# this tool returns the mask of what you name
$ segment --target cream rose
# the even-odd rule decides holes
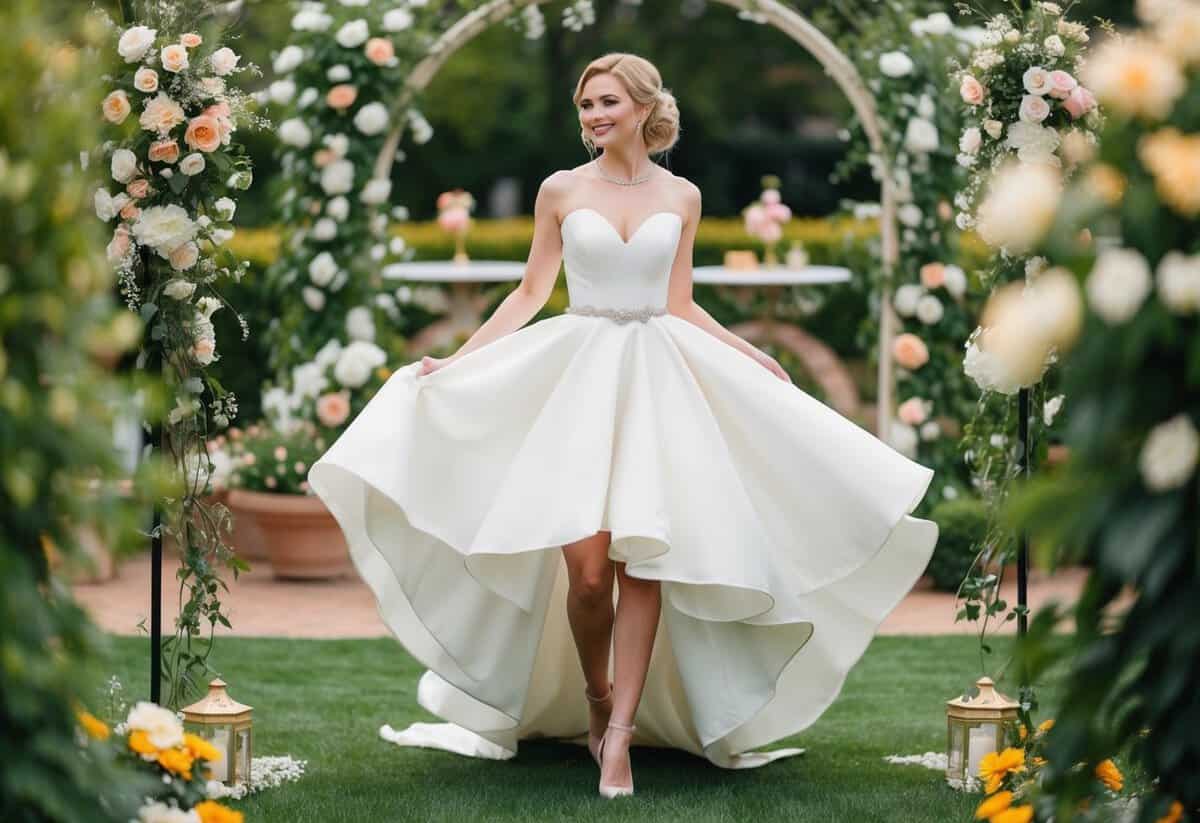
[[[196,238],[197,226],[181,206],[171,204],[164,206],[156,206],[144,210],[132,228],[133,234],[139,243],[153,248],[162,258],[168,258],[170,251]]]
[[[879,69],[885,75],[892,78],[898,78],[909,75],[913,71],[914,63],[907,55],[899,51],[891,51],[880,55],[878,62]]]
[[[133,152],[127,149],[121,148],[114,151],[111,158],[110,169],[112,178],[116,181],[122,183],[127,183],[137,174],[137,159]]]
[[[186,33],[180,36],[180,43],[188,48],[195,48],[202,44],[203,40],[200,34],[196,33]]]
[[[181,301],[187,300],[194,292],[197,284],[178,278],[174,278],[166,283],[163,288],[163,292],[174,300]]]
[[[1040,66],[1032,66],[1024,72],[1022,79],[1024,88],[1029,94],[1041,96],[1050,92],[1052,88],[1051,75],[1047,70]]]
[[[210,58],[210,62],[214,73],[219,76],[226,76],[230,74],[235,70],[241,57],[231,49],[227,47],[222,47],[212,54]]]
[[[146,54],[153,45],[157,31],[144,26],[134,26],[122,33],[118,43],[118,51],[127,63],[137,62]]]
[[[160,52],[160,58],[163,70],[173,73],[178,73],[185,70],[189,67],[188,52],[186,47],[180,44],[172,44],[162,48]]]
[[[129,713],[126,723],[129,730],[145,732],[149,743],[157,749],[166,749],[182,746],[184,741],[182,724],[173,711],[147,701],[139,701]]]
[[[1151,271],[1146,259],[1136,249],[1122,248],[1107,248],[1099,255],[1085,285],[1088,299],[1094,311],[1111,325],[1123,324],[1135,315],[1152,289]]]
[[[387,179],[376,178],[371,180],[364,186],[360,196],[360,200],[365,203],[372,205],[377,205],[386,202],[390,195],[391,185],[391,181]]]
[[[106,255],[108,260],[112,263],[116,263],[125,258],[129,253],[131,246],[131,241],[129,231],[125,225],[118,225],[114,231],[113,237],[106,248]]]
[[[970,127],[964,131],[960,138],[959,145],[960,151],[972,155],[976,154],[979,150],[982,144],[982,136],[978,127]]]
[[[327,195],[333,195],[344,194],[352,190],[354,179],[354,166],[351,161],[344,159],[339,159],[326,166],[322,171],[320,179],[320,184]]]
[[[336,41],[345,48],[355,48],[365,42],[369,36],[369,30],[367,21],[363,19],[357,19],[346,23],[338,30],[335,36]]]
[[[985,96],[985,89],[981,83],[972,75],[964,75],[960,83],[960,97],[966,103],[970,105],[977,105],[981,104]]]
[[[153,93],[157,91],[159,87],[159,79],[158,74],[154,69],[144,66],[136,71],[134,77],[134,85],[137,90],[146,93]]]
[[[118,125],[124,122],[132,110],[127,94],[124,90],[115,90],[107,95],[102,102],[102,112],[106,120]]]
[[[232,220],[236,210],[236,202],[228,197],[222,197],[215,201],[214,206],[219,219],[227,221]]]
[[[156,132],[160,135],[164,135],[185,120],[186,116],[182,107],[164,92],[160,91],[157,95],[146,102],[143,112],[139,119],[140,124],[144,130]]]
[[[1003,168],[992,181],[987,195],[979,210],[979,235],[992,247],[1005,249],[1011,254],[1024,255],[1039,242],[1053,222],[1061,196],[1061,179],[1056,169],[1044,164],[1021,163]]]
[[[134,199],[144,199],[150,192],[150,188],[149,181],[144,178],[139,178],[130,181],[126,189],[127,193]]]
[[[907,425],[918,426],[927,420],[928,412],[926,401],[919,397],[912,397],[899,406],[897,412],[897,417]]]
[[[189,269],[197,262],[199,255],[199,250],[197,244],[193,241],[189,241],[171,251],[167,257],[173,269],[181,271]]]
[[[392,32],[404,31],[411,27],[414,21],[414,16],[408,9],[402,8],[396,8],[385,13],[382,22],[384,30]]]
[[[1028,94],[1023,96],[1019,109],[1019,117],[1025,122],[1038,124],[1045,120],[1050,114],[1050,106],[1043,97],[1035,94]]]
[[[308,268],[311,281],[318,286],[327,286],[336,275],[338,270],[337,263],[329,252],[321,252],[310,261]]]
[[[993,119],[984,120],[983,128],[992,139],[999,139],[1003,132],[1003,124],[1001,121]]]
[[[279,123],[278,133],[280,140],[284,143],[299,148],[305,148],[310,144],[312,137],[310,130],[303,120],[296,118],[291,118]]]
[[[216,118],[208,115],[200,115],[189,120],[184,139],[189,147],[204,152],[214,152],[221,146],[221,135],[220,126]]]
[[[202,153],[193,152],[182,159],[179,164],[179,169],[181,173],[187,176],[194,176],[201,173],[205,169],[206,161]]]
[[[1149,434],[1139,456],[1139,468],[1147,488],[1156,492],[1168,491],[1181,487],[1190,480],[1200,456],[1200,435],[1187,413],[1181,413],[1155,427]]]
[[[273,66],[275,74],[280,75],[288,74],[298,67],[303,62],[304,56],[304,51],[299,45],[289,45],[279,52],[274,61]]]
[[[364,106],[355,114],[353,122],[357,129],[364,135],[371,136],[381,133],[388,125],[388,112],[386,106],[379,102],[373,102]]]
[[[1200,309],[1200,255],[1186,255],[1176,249],[1164,255],[1157,268],[1157,283],[1159,298],[1175,314],[1190,314]]]

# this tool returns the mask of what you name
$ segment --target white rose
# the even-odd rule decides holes
[[[987,195],[978,212],[978,229],[981,236],[992,248],[1004,248],[1011,254],[1024,255],[1042,238],[1053,222],[1061,197],[1061,180],[1058,171],[1046,165],[1021,163],[1003,169],[993,178]]]
[[[914,427],[899,420],[893,420],[888,429],[888,443],[892,448],[911,459],[916,457],[919,442],[917,432]]]
[[[214,73],[219,76],[226,76],[234,71],[241,57],[231,49],[227,47],[222,47],[211,55],[210,60]]]
[[[1024,72],[1022,80],[1025,90],[1030,94],[1041,96],[1048,94],[1051,90],[1053,86],[1050,79],[1050,72],[1040,66],[1032,66]]]
[[[338,229],[337,224],[333,219],[327,217],[317,220],[313,227],[312,232],[313,238],[319,241],[327,241],[336,237]]]
[[[216,245],[222,245],[228,242],[235,235],[235,230],[231,229],[218,228],[212,230],[210,234],[210,240]]]
[[[292,19],[291,24],[293,29],[299,31],[314,31],[318,32],[325,31],[329,28],[333,21],[332,17],[320,9],[307,8],[299,11]]]
[[[278,80],[270,84],[268,88],[268,96],[271,101],[281,105],[286,104],[291,101],[296,92],[296,85],[292,80],[288,79]]]
[[[118,213],[119,209],[115,208],[114,199],[106,189],[100,188],[95,191],[94,196],[94,206],[95,212],[98,218],[105,222],[111,221]]]
[[[387,179],[375,178],[369,181],[363,189],[360,195],[360,200],[366,204],[375,205],[386,202],[390,195],[391,185],[391,181]]]
[[[369,37],[368,22],[364,19],[357,19],[343,24],[335,35],[336,41],[345,48],[355,48],[363,44]]]
[[[160,257],[167,259],[171,251],[194,239],[198,228],[185,209],[174,204],[164,206],[155,206],[144,209],[132,226],[132,231],[139,244],[153,248]]]
[[[178,73],[186,70],[189,66],[189,57],[187,48],[181,44],[169,44],[160,50],[160,58],[163,70],[173,73]]]
[[[202,153],[197,152],[193,152],[182,159],[179,163],[179,169],[182,174],[189,176],[193,176],[202,172],[205,168],[206,162]]]
[[[359,131],[365,135],[371,136],[381,133],[388,125],[389,118],[386,106],[379,102],[373,102],[361,107],[354,117],[354,124]]]
[[[1123,248],[1106,248],[1100,254],[1086,282],[1086,290],[1089,301],[1094,311],[1110,324],[1122,324],[1134,316],[1151,290],[1152,282],[1149,264],[1138,250]]]
[[[168,254],[168,259],[172,268],[178,271],[183,271],[192,268],[197,262],[199,255],[199,250],[197,244],[193,241],[189,241],[174,249]]]
[[[1019,110],[1019,115],[1022,121],[1035,124],[1040,123],[1050,115],[1050,106],[1043,97],[1031,94],[1023,95]]]
[[[308,362],[294,368],[292,375],[292,383],[295,394],[301,398],[316,397],[328,387],[329,382],[324,373],[328,364],[323,364],[316,362]]]
[[[320,311],[324,308],[326,300],[325,294],[319,289],[312,286],[305,286],[302,290],[302,296],[305,303],[312,311]]]
[[[310,261],[308,268],[310,278],[316,286],[327,286],[338,272],[337,263],[329,252],[321,252]]]
[[[343,348],[341,343],[336,338],[330,340],[320,348],[314,357],[314,361],[322,371],[335,363],[340,356]]]
[[[345,157],[349,149],[349,137],[341,133],[332,135],[328,135],[323,138],[323,144],[329,148],[337,157]]]
[[[304,51],[299,45],[288,45],[278,53],[274,61],[273,66],[274,71],[277,75],[281,75],[289,73],[298,67],[304,61]]]
[[[327,79],[332,82],[337,83],[348,81],[352,76],[351,70],[345,64],[337,64],[329,68],[326,72]]]
[[[214,203],[219,219],[227,221],[232,220],[236,210],[236,202],[228,197],[221,197]]]
[[[943,12],[936,12],[929,15],[924,19],[923,24],[924,31],[930,34],[941,36],[946,35],[952,32],[954,28],[953,23],[949,15]]]
[[[343,221],[349,216],[350,206],[349,202],[344,196],[338,196],[329,200],[326,205],[325,210],[328,215],[339,222]]]
[[[171,806],[161,801],[149,801],[138,809],[137,818],[133,823],[199,823],[200,819],[198,813],[193,810],[183,810],[176,806]]]
[[[1160,261],[1157,270],[1157,280],[1159,299],[1175,314],[1190,314],[1200,309],[1200,254],[1188,256],[1176,250],[1168,252]]]
[[[134,84],[138,91],[145,93],[153,93],[157,91],[159,87],[159,80],[157,72],[153,69],[142,65],[136,72],[134,78]]]
[[[966,275],[963,269],[956,265],[950,264],[945,266],[944,271],[944,287],[955,299],[960,298],[965,294],[967,287],[967,280]]]
[[[917,227],[920,225],[923,215],[919,207],[911,203],[907,203],[898,209],[897,217],[902,224],[911,228]]]
[[[406,249],[406,242],[403,237],[395,236],[389,242],[388,246],[390,253],[397,256],[402,254]]]
[[[384,15],[382,23],[383,29],[389,32],[396,32],[405,30],[411,27],[414,21],[414,18],[411,12],[403,8],[398,8],[387,11]]]
[[[206,97],[211,98],[218,98],[225,94],[226,88],[225,81],[220,77],[203,77],[200,82],[201,87]]]
[[[940,424],[935,420],[929,420],[920,426],[920,435],[922,440],[931,441],[938,439],[941,435],[942,431]]]
[[[348,344],[343,350],[333,368],[334,378],[344,387],[357,388],[366,383],[374,369],[386,363],[386,355],[383,350],[373,343],[365,340],[357,340]]]
[[[312,137],[310,129],[304,121],[298,118],[290,118],[279,124],[278,132],[281,142],[299,148],[305,148],[310,144]]]
[[[1147,488],[1156,492],[1170,491],[1186,484],[1194,472],[1200,452],[1200,436],[1187,413],[1180,413],[1168,421],[1158,425],[1149,434],[1139,456],[1139,468]]]
[[[891,51],[880,55],[878,63],[880,71],[888,77],[897,78],[909,75],[914,70],[914,63],[907,55],[899,51]]]
[[[139,25],[131,28],[123,32],[118,42],[118,51],[127,63],[137,62],[146,54],[153,45],[158,31]]]
[[[936,113],[936,107],[932,98],[928,94],[924,94],[918,99],[916,108],[917,114],[922,117],[928,119],[933,118]]]
[[[907,124],[905,136],[905,146],[908,150],[918,154],[924,154],[937,150],[939,143],[939,139],[936,126],[930,121],[919,117],[913,117]]]
[[[936,297],[932,295],[925,295],[919,301],[916,308],[916,316],[924,325],[933,325],[941,321],[944,315],[944,308],[940,300]]]
[[[1007,128],[1006,146],[1017,150],[1018,157],[1024,164],[1043,164],[1059,167],[1061,162],[1055,153],[1061,142],[1060,136],[1055,129],[1022,120],[1011,124]]]
[[[168,296],[178,301],[183,301],[188,299],[192,295],[196,288],[196,284],[179,278],[173,278],[164,285],[163,292]]]
[[[991,138],[998,139],[1003,132],[1003,122],[993,119],[984,120],[983,127],[984,129]]]
[[[115,150],[111,159],[111,174],[113,179],[120,183],[128,183],[137,173],[137,158],[132,151],[123,148]]]
[[[197,300],[196,307],[198,313],[206,320],[210,320],[213,313],[222,307],[221,301],[218,298],[210,296],[205,296]]]
[[[1065,45],[1061,38],[1057,35],[1050,35],[1045,39],[1043,44],[1048,54],[1057,57],[1062,56],[1065,52]]]
[[[146,733],[148,742],[157,749],[164,749],[182,746],[184,741],[182,724],[174,713],[168,709],[147,701],[139,701],[129,713],[126,722],[127,727],[132,731],[142,731]]]
[[[893,304],[898,314],[904,317],[911,317],[915,315],[918,303],[924,295],[924,291],[921,286],[912,283],[899,286],[896,290],[893,300]]]
[[[370,309],[363,306],[358,306],[351,309],[346,315],[346,331],[350,339],[371,341],[375,339],[376,330]]]
[[[345,194],[353,189],[355,167],[350,160],[340,159],[327,164],[321,172],[320,183],[324,191],[329,195]]]
[[[975,127],[970,127],[963,132],[959,142],[959,148],[962,152],[973,155],[978,152],[982,144],[982,136],[979,128]]]
[[[1066,396],[1060,394],[1045,402],[1043,410],[1043,422],[1045,426],[1051,426],[1054,420],[1061,409]]]
[[[309,87],[302,92],[297,100],[296,107],[303,109],[309,106],[318,99],[319,94],[316,88]]]

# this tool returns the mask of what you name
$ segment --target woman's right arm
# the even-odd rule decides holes
[[[517,287],[507,295],[491,315],[454,354],[446,358],[423,357],[420,374],[427,374],[452,362],[467,353],[484,346],[524,326],[545,305],[553,290],[562,261],[562,244],[561,233],[556,214],[566,192],[569,171],[557,171],[544,180],[539,188],[534,211],[534,231],[530,253],[522,279]]]

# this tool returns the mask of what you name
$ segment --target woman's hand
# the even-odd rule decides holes
[[[424,376],[442,368],[452,363],[458,359],[458,355],[452,355],[444,358],[437,358],[429,356],[425,356],[421,358],[421,365],[417,372],[418,376]]]
[[[752,355],[754,359],[771,372],[777,377],[789,383],[793,382],[791,377],[775,359],[766,353],[756,348]]]

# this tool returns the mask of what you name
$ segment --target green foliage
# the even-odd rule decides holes
[[[928,516],[939,525],[938,544],[925,572],[932,577],[936,588],[943,591],[957,591],[975,559],[975,545],[979,535],[985,528],[988,516],[985,504],[976,497],[964,497],[937,503]]]

